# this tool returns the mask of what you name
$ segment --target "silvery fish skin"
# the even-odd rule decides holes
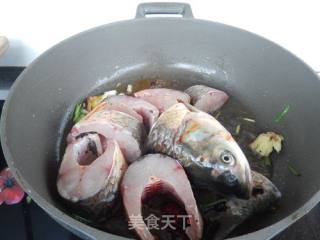
[[[143,123],[136,118],[129,114],[120,110],[110,109],[108,103],[102,102],[95,108],[84,117],[77,123],[73,126],[67,138],[68,143],[72,142],[76,139],[83,134],[95,132],[107,139],[112,139],[116,140],[119,145],[122,152],[127,162],[130,163],[134,161],[139,158],[142,154],[142,145],[144,141],[146,135],[146,131]]]
[[[152,128],[151,127],[157,119],[159,115],[159,110],[152,104],[142,99],[124,95],[116,95],[118,96],[113,96],[109,98],[105,99],[106,102],[114,106],[125,106],[138,114],[142,117],[144,123],[147,128],[148,129]]]
[[[162,113],[150,131],[148,136],[146,145],[149,151],[159,152],[170,156],[179,160],[181,164],[185,169],[190,179],[196,186],[212,190],[221,191],[228,194],[233,194],[243,198],[248,198],[251,191],[251,186],[252,180],[250,167],[246,158],[242,151],[231,135],[215,118],[208,114],[200,111],[188,104],[184,103],[177,103],[166,111]]]
[[[186,93],[191,97],[191,101],[192,105],[193,105],[200,110],[211,114],[217,110],[222,107],[229,98],[229,96],[224,92],[220,90],[202,85],[194,85],[185,90]]]
[[[161,113],[168,109],[172,106],[180,101],[186,103],[190,103],[190,96],[184,92],[177,90],[165,88],[155,88],[151,89],[144,89],[133,94],[137,98],[142,99],[148,102],[149,102],[158,108],[159,112]]]
[[[277,188],[270,180],[259,173],[252,171],[253,183],[253,191],[250,199],[246,200],[241,199],[237,198],[229,198],[225,204],[225,210],[221,212],[214,209],[207,213],[208,214],[204,213],[204,215],[210,215],[219,223],[219,227],[214,233],[213,240],[221,240],[226,238],[233,230],[247,219],[253,215],[267,210],[271,206],[281,198],[281,192]]]
[[[57,189],[61,197],[75,204],[87,212],[93,217],[104,215],[110,209],[118,195],[121,180],[127,168],[127,164],[117,142],[113,140],[107,140],[103,139],[97,134],[88,134],[68,144],[62,161],[59,169],[59,173],[57,179]]]
[[[188,220],[189,224],[184,230],[189,239],[194,240],[200,240],[202,235],[203,222],[194,197],[191,186],[183,168],[178,161],[167,156],[159,154],[149,154],[142,157],[130,165],[123,178],[121,185],[121,189],[124,206],[130,221],[140,238],[144,240],[152,240],[157,239],[149,230],[147,226],[140,226],[143,221],[141,210],[142,208],[142,201],[150,194],[157,192],[167,192],[171,194],[184,205],[186,212],[189,216]]]

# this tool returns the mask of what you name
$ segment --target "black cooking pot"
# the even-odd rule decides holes
[[[265,128],[280,132],[285,136],[285,151],[274,164],[274,173],[272,181],[279,187],[283,194],[283,198],[277,211],[266,214],[249,227],[251,232],[235,239],[269,239],[290,225],[316,205],[320,196],[319,160],[320,112],[320,81],[314,72],[299,59],[284,49],[269,41],[246,31],[217,23],[194,19],[189,5],[181,3],[150,3],[138,5],[136,19],[106,25],[81,33],[62,42],[41,55],[22,73],[12,88],[3,110],[1,122],[1,141],[8,164],[22,187],[48,214],[75,234],[88,239],[121,239],[120,237],[106,233],[79,222],[65,213],[65,208],[57,199],[55,181],[60,154],[60,146],[66,125],[77,102],[90,93],[114,88],[117,83],[131,83],[139,79],[161,79],[172,80],[172,86],[181,89],[196,83],[204,84],[225,90],[236,100],[247,106]],[[291,106],[290,111],[281,123],[274,123],[274,117],[287,103]],[[287,161],[291,161],[302,174],[299,178],[290,174],[287,168]],[[181,14],[182,18],[171,17],[159,18],[146,18],[146,14]]]

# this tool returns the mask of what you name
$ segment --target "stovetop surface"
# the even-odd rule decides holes
[[[21,203],[9,206],[4,204],[0,206],[0,239],[3,240],[81,240],[66,230],[52,219],[37,205],[32,200],[29,204],[25,198]],[[273,239],[274,240],[320,240],[320,204],[311,211],[311,212]],[[8,67],[0,67],[0,89],[4,93],[10,86],[24,68]],[[2,150],[1,148],[0,153],[0,169],[4,168],[6,165]],[[4,101],[0,100],[0,113],[2,109]]]

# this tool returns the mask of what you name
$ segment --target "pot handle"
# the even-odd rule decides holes
[[[146,18],[146,15],[159,14],[168,14],[166,15],[176,14],[180,15],[184,18],[193,18],[192,10],[191,9],[190,5],[186,3],[170,2],[158,2],[154,3],[142,3],[138,5],[135,18]]]

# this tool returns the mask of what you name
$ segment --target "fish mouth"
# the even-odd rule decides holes
[[[245,199],[249,199],[251,195],[251,178],[249,175],[245,174],[247,176],[243,179],[242,179],[238,177],[230,171],[228,170],[229,171],[225,171],[219,175],[217,179],[218,185],[219,190],[224,193],[227,194],[234,195],[240,198]]]

